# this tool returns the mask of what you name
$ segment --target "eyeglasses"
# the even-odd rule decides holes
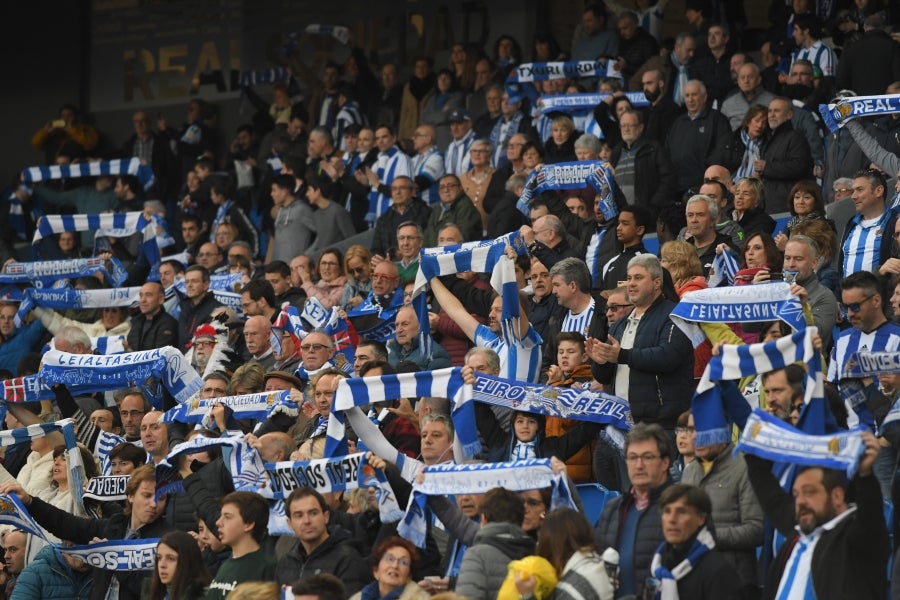
[[[143,416],[146,412],[139,410],[124,410],[119,412],[122,417],[136,417]]]
[[[607,307],[607,311],[618,311],[624,309],[628,307],[633,307],[633,304],[628,303],[630,304],[608,304]]]
[[[196,347],[211,347],[215,345],[217,343],[214,341],[197,341],[199,342],[194,342],[193,346]]]
[[[695,432],[695,428],[693,427],[676,427],[675,429],[675,433],[678,434],[691,434]]]
[[[443,184],[439,186],[439,190],[451,190],[455,189],[459,187],[459,184],[454,183],[452,184]]]
[[[874,295],[872,295],[859,302],[853,303],[848,304],[840,303],[840,307],[842,311],[846,313],[849,312],[857,313],[861,311],[862,305],[863,305],[874,297]]]
[[[310,352],[308,351],[317,352],[330,348],[326,345],[320,344],[302,344],[300,349],[304,352]]]
[[[376,273],[371,276],[375,280],[389,280],[387,281],[398,279],[398,277]]]
[[[834,193],[852,193],[852,189],[846,188],[836,188],[835,190],[834,188]]]
[[[639,455],[633,454],[626,456],[626,462],[631,463],[636,463],[639,461],[646,464],[652,463],[661,458],[661,455],[648,454]]]
[[[388,564],[396,564],[403,567],[409,567],[411,563],[410,558],[396,557],[387,553],[383,555],[382,560]]]

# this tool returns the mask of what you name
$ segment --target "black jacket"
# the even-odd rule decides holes
[[[115,540],[124,538],[130,523],[130,517],[120,512],[104,519],[96,519],[77,517],[34,497],[28,507],[29,512],[39,524],[61,539],[81,544],[90,543],[93,538]],[[120,585],[119,600],[140,600],[143,580],[149,577],[149,571],[120,571],[115,573]],[[93,584],[90,600],[102,600],[106,595],[114,572],[97,568],[92,568]],[[143,539],[158,538],[174,528],[165,519],[160,518],[155,521],[139,529],[136,537]]]
[[[656,105],[650,105],[645,111],[645,124],[644,136],[649,139],[655,140],[664,146],[667,140],[668,134],[676,118],[684,112],[684,109],[678,106],[667,93]]]
[[[622,349],[619,354],[619,363],[592,364],[592,371],[596,380],[607,385],[615,381],[618,364],[628,365],[630,369],[628,397],[634,422],[659,423],[664,429],[673,430],[678,416],[689,407],[695,387],[693,379],[693,348],[691,342],[669,317],[675,303],[660,295],[641,317],[632,349]],[[609,335],[621,341],[628,319],[622,318],[610,328]],[[615,392],[621,395],[621,389]]]
[[[667,141],[667,150],[677,176],[676,190],[681,194],[688,189],[697,190],[702,182],[704,172],[709,165],[720,164],[724,156],[724,151],[732,132],[728,119],[718,111],[707,106],[700,111],[697,117],[693,119],[686,113],[679,115],[672,124]]]
[[[371,249],[374,254],[388,257],[392,250],[397,248],[397,229],[400,224],[409,221],[417,222],[424,231],[431,213],[431,209],[421,198],[412,198],[405,212],[401,214],[392,206],[378,218],[375,224]]]
[[[703,555],[698,563],[694,565],[689,573],[677,581],[678,598],[689,598],[693,600],[740,600],[742,596],[740,592],[740,579],[734,566],[726,560],[720,552],[715,548]],[[680,548],[676,548],[666,543],[662,552],[662,565],[671,571],[684,560],[691,546],[696,538],[692,537]]]
[[[201,324],[209,322],[211,314],[214,310],[222,305],[214,296],[213,292],[207,292],[198,304],[195,305],[191,299],[187,298],[183,299],[180,304],[181,313],[178,322],[178,346],[179,350],[183,351],[187,349],[187,344],[192,338],[195,331]]]
[[[744,234],[744,241],[757,232],[764,232],[772,236],[776,225],[775,220],[770,217],[762,207],[746,210],[737,222]]]
[[[822,534],[813,551],[811,569],[815,597],[820,600],[851,598],[885,598],[887,591],[887,566],[891,548],[883,513],[883,501],[878,481],[874,475],[858,476],[852,482],[855,491],[856,511]],[[796,531],[795,503],[790,493],[784,491],[771,471],[772,463],[750,455],[745,455],[750,481],[766,516],[786,539],[767,574],[764,598],[774,599],[792,549],[799,535]]]
[[[633,144],[632,149],[637,149],[634,158],[634,197],[629,199],[629,204],[635,204],[640,205],[650,210],[652,218],[656,219],[663,208],[674,202],[675,198],[672,193],[676,185],[676,175],[665,149],[657,142],[643,135]],[[619,165],[624,143],[612,149],[610,161],[615,168]]]
[[[334,574],[344,582],[347,597],[352,595],[372,580],[372,574],[367,561],[364,560],[359,544],[349,531],[341,527],[331,527],[329,531],[329,537],[313,550],[311,554],[307,555],[305,549],[298,539],[287,553],[282,556],[276,567],[276,582],[280,585],[289,585],[303,578],[322,573]]]
[[[662,493],[673,481],[667,480],[664,484],[650,491],[650,505],[639,515],[633,547],[634,589],[636,595],[639,599],[646,580],[650,573],[650,565],[656,550],[664,540],[662,529],[659,499]],[[634,498],[630,491],[609,501],[604,508],[594,529],[594,537],[598,548],[604,549],[612,547],[618,550],[621,545],[621,527],[629,510],[634,510]]]
[[[788,194],[798,180],[812,178],[813,162],[808,141],[802,133],[794,129],[789,120],[769,133],[761,148],[760,158],[765,161],[762,177],[764,185],[765,210],[770,214],[785,212],[788,208]]]
[[[163,308],[157,314],[148,319],[142,312],[131,318],[131,326],[127,338],[128,346],[130,351],[138,351],[149,350],[166,346],[178,346],[179,321],[167,313]]]

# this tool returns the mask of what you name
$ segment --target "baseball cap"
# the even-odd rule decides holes
[[[448,121],[451,123],[456,123],[466,121],[471,121],[471,118],[468,112],[464,109],[457,109],[450,113]]]

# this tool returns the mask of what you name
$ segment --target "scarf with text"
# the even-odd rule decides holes
[[[785,282],[766,283],[766,284],[709,288],[687,293],[680,300],[671,313],[670,318],[691,340],[696,349],[707,337],[696,323],[764,322],[782,320],[796,330],[805,329],[806,323],[803,308],[799,300],[790,293],[790,285]]]
[[[46,542],[58,552],[75,556],[94,568],[115,571],[139,571],[152,570],[155,564],[156,550],[159,538],[137,539],[105,540],[84,545],[68,546],[53,542],[44,530],[29,513],[16,495],[0,496],[0,524],[9,525],[38,537]]]
[[[100,475],[92,478],[88,483],[84,493],[84,498],[94,500],[101,502],[114,501],[122,501],[126,499],[126,488],[131,475]]]
[[[25,263],[15,262],[7,264],[0,275],[0,283],[7,284],[29,284],[36,288],[48,287],[61,280],[93,275],[99,273],[114,286],[120,286],[128,275],[120,261],[114,258],[107,260],[96,258],[88,258],[36,261]]]
[[[831,132],[835,132],[851,120],[863,117],[879,115],[900,113],[900,95],[889,95],[856,96],[840,98],[837,102],[828,104],[820,104],[818,109],[826,125]]]
[[[236,419],[254,419],[262,421],[268,419],[272,414],[282,413],[295,418],[300,413],[297,405],[291,398],[289,390],[278,390],[273,391],[206,399],[200,398],[193,398],[167,411],[163,416],[163,422],[168,423],[178,422],[200,424],[201,427],[210,428],[215,424],[210,412],[214,405],[221,404],[229,409],[231,416]]]
[[[541,114],[558,113],[575,114],[592,113],[599,103],[611,95],[610,93],[584,93],[580,94],[568,94],[541,96],[537,102],[537,107]],[[642,92],[626,92],[625,94],[632,106],[637,107],[642,107],[651,105]]]
[[[232,477],[236,491],[256,491],[262,486],[265,470],[262,459],[257,450],[243,441],[240,433],[226,432],[220,437],[214,438],[198,435],[188,441],[178,444],[170,450],[166,457],[156,465],[156,493],[157,499],[169,493],[180,493],[184,491],[182,478],[178,470],[179,457],[206,451],[211,448],[221,447],[223,460]]]
[[[35,166],[24,169],[21,174],[21,181],[29,183],[52,180],[89,177],[127,175],[135,175],[146,191],[154,184],[154,176],[152,168],[148,165],[143,165],[138,157],[126,159],[120,159],[75,163],[67,165]]]
[[[565,507],[576,508],[568,488],[567,478],[563,475],[554,473],[550,465],[550,459],[529,459],[517,461],[476,464],[442,464],[423,467],[424,480],[413,484],[413,492],[402,521],[397,528],[397,533],[420,547],[424,547],[427,528],[426,503],[428,495],[441,495],[483,493],[495,487],[501,487],[515,492],[537,489],[552,488],[550,510]]]
[[[541,165],[540,170],[535,170],[530,173],[516,207],[527,217],[530,213],[530,204],[533,197],[549,190],[556,190],[579,189],[584,188],[590,175],[600,170],[611,180],[612,176],[602,161],[575,161],[571,162]]]
[[[69,286],[46,289],[27,288],[24,292],[20,305],[15,317],[15,322],[17,327],[21,326],[23,317],[35,307],[57,310],[74,309],[88,309],[114,307],[130,307],[137,302],[141,287],[136,287],[90,290],[78,290]]]
[[[110,391],[133,386],[139,386],[157,410],[162,406],[162,390],[163,386],[181,404],[201,390],[203,381],[190,364],[186,362],[182,353],[170,346],[152,350],[104,356],[85,354],[74,354],[51,350],[44,354],[39,374],[42,384],[48,387],[61,384],[78,389],[79,393]]]

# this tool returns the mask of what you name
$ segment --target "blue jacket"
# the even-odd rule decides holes
[[[72,569],[53,546],[45,546],[38,553],[32,561],[20,574],[13,589],[10,600],[56,599],[68,599],[75,600],[89,598],[92,586],[92,575],[90,570],[79,572]]]
[[[15,374],[18,363],[24,355],[35,351],[35,346],[46,331],[38,318],[31,323],[20,327],[15,330],[12,335],[4,340],[0,344],[0,369],[7,369]]]

